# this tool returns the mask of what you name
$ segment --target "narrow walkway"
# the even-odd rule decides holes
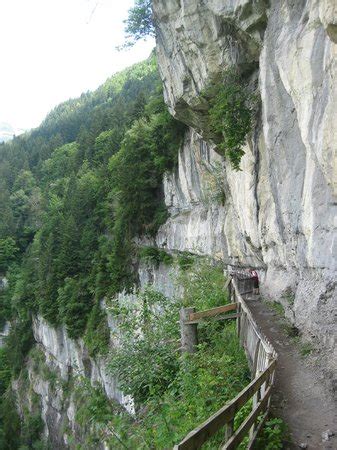
[[[285,448],[290,449],[301,448],[299,444],[308,444],[306,448],[311,450],[328,449],[337,450],[337,401],[324,385],[321,372],[311,362],[310,356],[302,357],[299,351],[298,344],[286,334],[280,318],[277,313],[257,296],[245,295],[245,299],[258,325],[274,347],[279,356],[276,373],[275,388],[272,402],[273,412],[276,416],[280,417],[288,424],[292,443]],[[335,436],[330,436],[328,440],[323,441],[322,434],[329,429]]]

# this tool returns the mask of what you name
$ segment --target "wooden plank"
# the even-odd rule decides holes
[[[224,305],[218,307],[202,311],[193,313],[190,314],[189,321],[193,321],[209,317],[213,317],[220,314],[234,310],[236,310],[237,306],[237,303],[230,303],[232,304]]]
[[[265,393],[264,397],[261,400],[253,411],[249,415],[246,419],[235,432],[233,436],[229,440],[222,448],[222,450],[235,450],[239,444],[240,444],[247,433],[260,414],[266,407],[268,403],[269,398],[271,394],[272,386],[269,386]]]
[[[231,420],[233,419],[236,413],[254,394],[266,380],[275,368],[276,361],[272,361],[268,368],[263,372],[240,392],[238,395],[203,423],[188,434],[175,448],[177,450],[194,450],[198,449],[222,427]]]
[[[229,314],[218,316],[211,318],[214,321],[219,321],[229,319],[235,319],[240,316],[240,313],[236,313],[232,314]],[[187,325],[192,324],[197,324],[206,320],[208,320],[204,318],[202,319],[185,321],[186,326]]]
[[[236,326],[237,332],[237,336],[239,337],[240,335],[240,331],[242,319],[241,308],[241,306],[239,302],[238,305],[237,311],[239,314]]]
[[[247,446],[247,450],[252,450],[254,447],[255,442],[264,425],[269,414],[269,409],[267,409],[267,410],[263,416],[262,417],[254,433]]]
[[[261,341],[259,340],[258,339],[256,346],[254,354],[253,366],[252,373],[254,377],[255,377],[257,369],[258,358],[259,354],[260,345]]]

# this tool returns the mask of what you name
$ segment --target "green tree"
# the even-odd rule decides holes
[[[152,6],[152,0],[135,0],[135,4],[134,7],[130,8],[128,12],[128,18],[124,21],[125,25],[125,35],[126,33],[124,48],[133,46],[136,42],[149,36],[155,36],[155,29],[153,21]]]
[[[19,448],[20,442],[20,437],[21,427],[20,418],[17,412],[16,407],[16,400],[13,392],[9,389],[2,397],[1,401],[0,412],[1,427],[0,430],[0,447],[4,450],[15,450]]]
[[[8,237],[4,239],[0,239],[0,273],[2,273],[6,272],[9,266],[15,259],[18,252],[18,248],[15,241],[12,237]]]
[[[88,291],[87,286],[84,280],[77,280],[73,278],[66,278],[63,286],[58,291],[58,296],[57,300],[63,323],[65,324],[70,337],[75,339],[81,336],[85,329],[89,313],[92,307],[92,297]]]

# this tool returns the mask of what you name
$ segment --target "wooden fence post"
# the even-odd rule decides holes
[[[190,353],[196,352],[196,347],[198,343],[197,323],[190,324],[186,323],[190,320],[190,314],[195,312],[195,308],[191,307],[186,308],[182,308],[180,311],[180,323],[181,339],[181,343],[182,351]]]
[[[240,337],[241,327],[242,314],[241,313],[241,304],[239,303],[237,303],[237,313],[238,315],[236,323],[237,336]]]
[[[225,424],[225,443],[227,443],[227,442],[233,434],[234,432],[234,419],[231,419],[230,421]]]
[[[233,280],[229,279],[228,288],[227,287],[228,293],[228,302],[231,303],[232,301],[232,292],[233,290],[232,281]]]

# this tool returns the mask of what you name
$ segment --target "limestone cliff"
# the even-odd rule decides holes
[[[228,264],[258,267],[262,286],[262,292],[283,303],[290,318],[303,330],[320,338],[321,342],[336,352],[337,242],[337,141],[336,128],[337,74],[336,3],[332,0],[283,1],[215,0],[196,1],[184,0],[153,0],[157,33],[157,54],[167,103],[172,114],[189,125],[192,130],[186,137],[177,173],[165,180],[167,203],[171,211],[171,217],[158,234],[157,243],[171,250],[192,250],[220,258]],[[201,94],[204,89],[218,81],[225,70],[235,65],[251,80],[258,79],[258,89],[261,99],[261,108],[255,128],[247,141],[240,172],[233,171],[228,163],[218,156],[207,126],[207,103]],[[212,161],[217,161],[216,177],[222,179],[223,203],[205,202],[201,180],[203,172],[212,172]]]

